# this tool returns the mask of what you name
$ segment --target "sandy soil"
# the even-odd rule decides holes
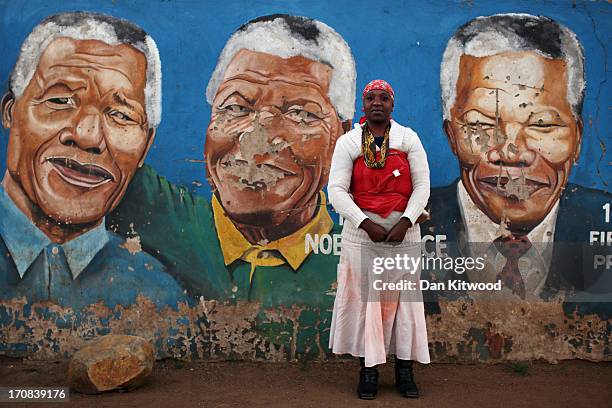
[[[232,362],[207,362],[188,363],[169,360],[158,362],[150,381],[142,388],[129,392],[114,392],[97,395],[70,394],[70,403],[53,404],[27,403],[12,404],[19,407],[162,407],[167,408],[190,407],[325,407],[392,407],[399,406],[422,407],[573,407],[612,407],[612,363],[592,363],[581,361],[567,361],[554,365],[543,363],[476,365],[435,364],[416,367],[416,378],[423,394],[419,400],[412,400],[400,397],[393,386],[393,369],[390,363],[382,368],[379,394],[375,401],[360,401],[355,392],[358,370],[357,362],[338,362],[299,364]],[[66,362],[39,362],[0,358],[0,386],[65,386]]]

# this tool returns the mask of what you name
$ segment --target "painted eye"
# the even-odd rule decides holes
[[[238,117],[245,116],[251,113],[253,111],[252,110],[245,106],[244,106],[237,104],[231,104],[227,106],[220,108],[233,116]]]
[[[529,125],[529,127],[541,129],[549,129],[554,128],[561,127],[560,125],[552,123],[536,122],[538,123],[533,123]]]
[[[128,124],[135,124],[136,122],[135,120],[126,114],[120,111],[116,110],[111,110],[107,113],[113,120],[119,124],[125,125]]]
[[[298,123],[304,122],[302,123],[311,124],[320,121],[321,119],[319,116],[311,112],[301,109],[291,109],[285,114],[287,118]]]
[[[492,130],[495,128],[495,124],[487,123],[482,123],[478,121],[474,122],[468,122],[465,124],[471,128],[469,129],[473,132],[477,132],[480,128],[481,129],[486,132],[487,131]]]
[[[50,98],[45,101],[47,106],[53,109],[67,109],[75,106],[76,105],[75,101],[73,97],[52,97],[54,98]]]
[[[72,98],[68,97],[61,97],[59,98],[53,98],[49,99],[50,102],[60,104],[72,104],[73,101]]]
[[[526,127],[530,130],[534,132],[537,132],[541,134],[556,132],[559,129],[566,127],[566,126],[554,123],[541,122],[539,121],[535,123],[531,123]]]
[[[473,109],[462,115],[462,121],[460,121],[465,130],[474,133],[481,132],[479,131],[489,132],[495,129],[496,123],[495,118],[486,115],[474,109]]]
[[[554,131],[558,129],[567,127],[567,123],[562,119],[559,113],[555,110],[544,110],[536,113],[532,113],[527,123],[528,129],[538,132],[550,132]]]

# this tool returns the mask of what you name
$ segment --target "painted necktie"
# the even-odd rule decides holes
[[[531,248],[532,244],[525,235],[520,237],[504,238],[497,238],[494,242],[497,249],[506,259],[506,263],[501,271],[496,278],[502,281],[503,285],[511,289],[513,293],[518,295],[525,300],[525,285],[522,277],[520,273],[518,262],[521,257]]]

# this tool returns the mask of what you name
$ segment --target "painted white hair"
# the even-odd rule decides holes
[[[101,14],[84,12],[73,12],[54,15],[45,19],[35,27],[22,44],[20,52],[10,77],[9,84],[10,90],[17,99],[21,96],[32,78],[38,65],[41,55],[51,42],[58,38],[64,37],[79,40],[97,40],[113,46],[123,44],[131,45],[145,55],[147,62],[145,93],[145,107],[149,128],[157,127],[161,120],[161,62],[155,41],[139,27],[126,20]]]
[[[546,58],[565,60],[567,67],[567,99],[575,116],[579,117],[581,113],[585,86],[584,63],[584,53],[582,47],[575,34],[566,27],[547,17],[524,14],[499,14],[490,16],[475,18],[459,28],[448,42],[442,58],[440,77],[441,93],[444,119],[450,119],[450,112],[455,102],[457,81],[459,76],[460,58],[463,54],[478,57],[485,57],[505,52],[528,51],[534,52]]]
[[[302,56],[311,60],[327,64],[333,69],[329,86],[328,97],[342,120],[352,120],[355,110],[356,71],[354,58],[348,45],[336,31],[327,25],[319,21],[304,17],[277,14],[258,18],[247,23],[234,32],[223,49],[219,58],[215,69],[209,81],[206,92],[207,101],[211,105],[222,82],[227,66],[238,52],[243,49],[275,55],[284,58]]]

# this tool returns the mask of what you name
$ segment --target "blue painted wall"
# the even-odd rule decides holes
[[[418,132],[429,156],[432,186],[447,186],[459,176],[457,160],[450,150],[442,128],[439,77],[441,57],[447,42],[458,27],[477,16],[512,12],[547,16],[574,30],[585,50],[587,87],[583,113],[584,135],[580,160],[572,172],[570,182],[610,192],[612,158],[611,154],[612,84],[606,72],[612,65],[609,47],[612,36],[612,5],[608,2],[511,0],[507,1],[385,1],[377,3],[359,0],[313,1],[277,1],[103,0],[0,0],[0,89],[7,89],[7,81],[23,40],[36,24],[51,14],[79,10],[99,12],[125,18],[143,27],[156,41],[161,55],[163,79],[163,115],[154,145],[146,160],[159,174],[207,198],[197,202],[211,232],[214,227],[209,207],[210,190],[202,161],[205,132],[210,120],[210,107],[205,100],[205,88],[224,44],[237,27],[256,17],[276,13],[307,16],[322,21],[337,31],[349,43],[357,64],[357,93],[372,79],[384,78],[392,84],[396,92],[394,119]],[[169,339],[165,344],[156,344],[158,356],[253,359],[294,359],[306,354],[321,355],[326,352],[333,297],[316,288],[303,291],[325,299],[325,304],[308,309],[269,308],[264,312],[247,303],[211,307],[203,302],[193,309],[167,310],[161,315],[139,305],[120,313],[109,309],[96,320],[81,321],[52,309],[32,308],[14,302],[0,310],[0,354],[32,354],[45,358],[68,355],[80,346],[81,339],[108,333],[110,318],[124,321],[112,330]],[[564,358],[610,359],[609,302],[599,309],[587,303],[578,311],[569,303],[552,311],[546,305],[533,309],[525,320],[525,310],[512,310],[500,303],[506,315],[482,305],[450,308],[428,322],[430,348],[434,361],[468,361],[502,357],[517,345],[510,359],[545,358],[552,361]],[[195,228],[187,234],[185,254],[204,254],[206,271],[213,277],[228,279],[214,234],[203,233],[206,239],[198,241],[188,234],[202,232]],[[587,210],[579,206],[581,190],[577,191],[575,212],[558,217],[575,221],[562,232],[572,232],[585,225]],[[325,270],[328,277],[335,278],[335,258],[317,259],[303,269],[315,273]],[[9,130],[0,129],[0,171],[4,172]],[[275,304],[279,291],[270,286],[268,303]],[[438,210],[437,220],[449,221],[454,217]],[[577,242],[585,243],[589,233],[581,230]],[[355,122],[361,114],[361,103],[358,95]],[[6,341],[8,335],[19,340],[15,345]],[[171,224],[160,216],[158,225]],[[214,257],[204,250],[218,251]],[[598,192],[598,198],[609,200]]]
[[[376,5],[369,1],[352,0],[322,1],[204,1],[170,0],[132,1],[119,0],[43,1],[0,0],[0,89],[6,89],[8,76],[16,59],[20,45],[32,28],[45,17],[58,12],[80,10],[103,12],[133,21],[150,33],[157,42],[162,60],[163,84],[163,117],[154,146],[146,161],[172,182],[188,186],[199,194],[210,197],[210,188],[205,179],[204,166],[201,161],[206,128],[210,118],[210,107],[205,100],[205,88],[224,44],[236,28],[253,18],[271,13],[286,13],[311,17],[326,23],[340,33],[352,49],[357,65],[357,94],[370,79],[386,78],[396,90],[396,120],[413,128],[420,136],[430,158],[432,187],[446,185],[458,177],[458,167],[442,129],[439,80],[439,67],[446,42],[459,26],[477,16],[508,12],[522,12],[550,17],[574,30],[585,49],[587,86],[583,115],[585,126],[581,157],[569,181],[609,192],[612,181],[610,143],[612,139],[609,130],[612,126],[612,81],[607,81],[606,72],[612,65],[612,56],[608,49],[612,35],[612,5],[606,2],[513,0],[507,1],[383,1]],[[7,130],[3,129],[0,147],[0,171],[5,170]],[[361,112],[361,103],[357,100],[355,121]]]

